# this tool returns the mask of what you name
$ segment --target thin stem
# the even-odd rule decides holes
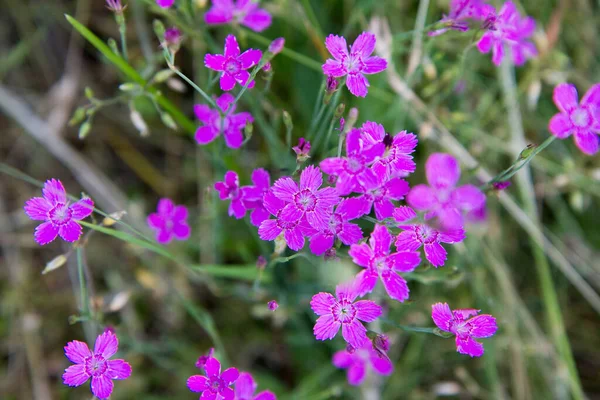
[[[120,16],[118,14],[117,18],[117,22],[119,26],[119,28],[121,43],[122,52],[124,60],[128,62],[129,61],[128,56],[127,42],[126,35],[126,26],[125,19],[122,13]]]
[[[85,317],[90,318],[89,304],[88,300],[87,287],[85,280],[83,258],[83,247],[77,247],[76,252],[77,257],[78,275],[80,292],[81,310],[81,315]]]
[[[174,65],[169,62],[168,61],[169,68],[173,71],[184,80],[198,92],[213,108],[215,108],[220,111],[221,113],[220,108],[218,108],[214,100],[205,92],[191,80],[185,75],[178,70]]]

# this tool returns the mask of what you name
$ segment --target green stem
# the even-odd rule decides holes
[[[221,112],[220,108],[218,108],[214,100],[205,92],[191,80],[185,75],[178,70],[175,66],[170,63],[169,62],[169,66],[171,70],[172,70],[185,81],[197,91],[213,108],[216,108],[221,114]]]
[[[116,15],[116,20],[119,28],[121,44],[122,52],[124,60],[128,62],[129,61],[128,54],[126,34],[127,31],[125,19],[123,14],[121,13],[120,13]]]
[[[83,250],[81,247],[77,247],[76,252],[77,257],[78,273],[79,285],[80,289],[81,311],[81,315],[90,318],[89,305],[87,291],[87,287],[85,281],[84,269],[83,264]]]

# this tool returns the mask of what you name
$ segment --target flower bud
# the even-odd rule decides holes
[[[348,353],[353,354],[356,350],[351,344],[347,343],[346,350]]]
[[[130,119],[135,128],[137,129],[141,136],[145,137],[149,135],[149,130],[147,125],[140,113],[132,106],[130,106]]]
[[[213,357],[214,352],[214,348],[210,348],[207,354],[205,355],[200,356],[195,364],[196,367],[200,369],[203,369],[206,363],[209,359]]]
[[[175,27],[170,27],[165,31],[164,36],[164,42],[166,46],[171,53],[175,53],[179,50],[182,39],[182,35],[180,30]]]
[[[271,42],[267,50],[275,55],[279,54],[283,49],[285,43],[285,39],[283,37],[280,37],[275,39]]]
[[[263,270],[266,268],[267,264],[266,258],[261,255],[257,258],[256,265],[256,266],[259,270]]]
[[[278,303],[274,300],[268,302],[268,309],[272,311],[274,311],[279,307]]]
[[[335,118],[337,119],[341,118],[344,113],[345,109],[345,105],[344,103],[340,103],[336,108],[334,115]]]
[[[297,154],[297,161],[299,162],[303,162],[310,158],[309,154],[311,147],[311,146],[310,142],[305,140],[304,138],[300,138],[297,146],[292,147],[293,151]]]
[[[267,73],[270,72],[271,72],[272,68],[271,64],[272,63],[268,62],[263,66],[262,71]]]
[[[122,14],[126,6],[122,5],[121,0],[106,0],[106,5],[109,10],[117,14]]]
[[[42,274],[46,274],[61,267],[65,264],[67,260],[67,256],[63,254],[56,257],[46,264],[45,268],[42,272]]]
[[[339,83],[337,79],[330,75],[327,78],[326,89],[328,93],[332,93],[336,91]]]
[[[335,248],[333,247],[331,248],[325,252],[324,256],[324,260],[327,261],[338,261],[340,260],[338,256],[337,258],[337,253]]]
[[[502,181],[500,182],[494,182],[493,185],[494,189],[498,191],[501,191],[509,187],[512,184],[508,181]]]

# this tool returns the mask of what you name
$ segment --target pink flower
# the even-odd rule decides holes
[[[270,26],[272,21],[271,15],[265,10],[258,7],[258,1],[250,0],[213,0],[211,9],[208,10],[204,17],[206,24],[211,25],[226,24],[232,22],[243,25],[257,32],[261,32]]]
[[[124,13],[123,12],[126,7],[124,7],[121,1],[122,0],[106,0],[107,8],[111,11],[118,14]]]
[[[297,160],[301,162],[305,161],[309,158],[311,157],[309,155],[311,147],[311,143],[303,138],[300,138],[297,146],[292,147],[292,150],[296,153],[297,157]]]
[[[199,127],[196,131],[195,138],[199,144],[204,145],[211,142],[222,133],[225,139],[226,145],[231,148],[239,148],[243,142],[243,136],[242,131],[248,122],[252,123],[254,120],[251,114],[247,112],[243,112],[234,114],[236,107],[234,103],[234,98],[230,93],[225,93],[216,99],[216,103],[220,110],[212,109],[207,105],[203,104],[194,106],[194,111],[197,117],[204,125]]]
[[[112,393],[114,385],[112,379],[120,380],[127,379],[131,374],[132,370],[130,365],[122,359],[112,360],[108,360],[118,351],[118,340],[115,334],[108,330],[97,337],[93,353],[88,347],[86,343],[75,340],[67,343],[64,348],[66,357],[75,364],[67,368],[62,376],[63,384],[73,387],[81,386],[91,378],[91,392],[100,400],[108,399]]]
[[[178,240],[187,240],[191,234],[191,229],[187,223],[188,211],[186,207],[182,205],[175,205],[171,199],[163,198],[159,200],[156,213],[151,213],[147,218],[147,222],[150,228],[156,231],[156,241],[162,244],[167,244],[174,238]]]
[[[250,216],[251,223],[255,226],[259,226],[265,220],[269,218],[270,214],[268,210],[264,207],[263,198],[270,188],[270,174],[265,170],[260,168],[253,171],[251,179],[255,186],[245,186],[241,188],[242,193],[241,197],[244,208],[248,210],[253,210]]]
[[[418,253],[405,251],[390,254],[390,246],[392,242],[392,237],[386,226],[376,224],[368,243],[353,244],[348,253],[352,258],[353,262],[366,269],[358,274],[356,278],[358,289],[358,294],[362,296],[373,291],[379,277],[389,296],[393,299],[402,302],[409,298],[409,290],[405,280],[395,272],[410,272],[414,270],[420,262],[420,257]]]
[[[584,96],[578,104],[578,92],[575,86],[571,84],[564,83],[556,86],[554,90],[553,100],[560,112],[554,115],[549,122],[549,129],[551,133],[559,139],[563,139],[573,135],[575,143],[582,152],[588,155],[594,155],[598,150],[598,143],[599,139],[597,134],[600,134],[600,83],[593,85]]]
[[[364,174],[369,172],[368,165],[372,164],[378,157],[382,156],[386,146],[382,143],[370,143],[365,141],[359,129],[353,129],[347,134],[346,143],[346,157],[333,157],[325,159],[319,164],[324,172],[330,175],[337,176],[336,187],[337,193],[343,196],[351,193],[360,191],[360,180]]]
[[[472,357],[478,357],[484,354],[484,348],[482,344],[474,340],[474,338],[484,338],[493,336],[497,329],[496,319],[490,315],[477,315],[480,310],[470,309],[457,309],[452,312],[447,303],[437,303],[432,305],[432,318],[437,327],[443,331],[450,332],[456,336],[456,340],[457,352],[470,355]],[[474,316],[468,320],[469,316]]]
[[[521,18],[513,2],[507,1],[497,14],[492,13],[487,16],[484,26],[488,29],[481,38],[478,44],[478,48],[481,53],[488,53],[491,49],[493,53],[492,61],[496,66],[500,65],[504,56],[504,45],[509,46],[511,51],[513,62],[519,66],[524,64],[528,58],[534,57],[538,54],[535,45],[527,39],[534,34],[535,28],[535,20],[530,17]]]
[[[268,52],[273,53],[273,55],[277,55],[278,54],[283,50],[285,43],[285,38],[281,37],[278,37],[272,41],[268,47]]]
[[[393,216],[394,206],[391,200],[401,200],[409,191],[409,186],[406,181],[398,177],[389,179],[385,174],[378,174],[371,170],[367,170],[360,180],[361,186],[361,192],[365,194],[359,197],[365,201],[365,214],[369,214],[373,205],[374,206],[376,218],[382,220]]]
[[[393,363],[387,358],[381,356],[378,352],[374,350],[370,341],[366,340],[361,346],[357,348],[351,353],[345,349],[335,353],[332,359],[333,365],[338,368],[347,369],[347,378],[350,385],[357,386],[362,384],[366,376],[367,370],[372,369],[376,374],[387,376],[393,372]]]
[[[206,361],[204,368],[206,376],[198,375],[191,376],[187,381],[187,385],[190,391],[200,393],[202,393],[200,399],[205,400],[217,400],[222,398],[225,400],[234,400],[234,391],[229,387],[238,379],[239,371],[235,368],[229,368],[221,373],[221,363],[215,358],[211,358]]]
[[[366,335],[366,329],[360,321],[371,322],[377,319],[383,313],[382,308],[373,301],[367,300],[354,301],[359,295],[355,282],[341,284],[336,287],[336,294],[337,300],[332,294],[322,292],[318,293],[313,296],[310,304],[313,311],[320,316],[317,320],[313,330],[315,336],[317,340],[322,340],[331,339],[336,336],[341,326],[343,339],[354,347],[359,348],[368,339]]]
[[[251,374],[247,372],[241,372],[235,384],[235,400],[276,400],[276,396],[271,392],[267,390],[261,392],[255,395],[254,394],[257,388],[257,385],[253,378]]]
[[[219,181],[214,184],[214,189],[219,192],[219,198],[222,200],[231,200],[228,211],[228,216],[234,216],[238,219],[243,218],[246,212],[246,209],[243,204],[242,199],[242,192],[239,185],[239,178],[236,172],[232,171],[227,171],[224,177],[224,181]]]
[[[27,201],[23,209],[30,219],[34,220],[45,221],[36,228],[34,236],[36,242],[42,245],[50,243],[59,235],[64,240],[68,242],[74,242],[78,240],[82,233],[82,228],[76,221],[81,220],[89,216],[93,212],[94,206],[94,202],[89,198],[85,197],[78,201],[70,205],[66,192],[61,182],[56,179],[51,179],[46,181],[42,190],[43,197],[34,197]]]
[[[439,218],[444,229],[452,230],[462,228],[464,224],[462,212],[468,212],[484,206],[486,197],[476,186],[468,184],[455,188],[460,176],[460,168],[456,159],[448,154],[440,153],[434,153],[428,159],[425,166],[427,180],[431,186],[422,184],[413,187],[406,199],[410,206],[420,211],[427,211],[424,218],[429,219],[435,217]]]
[[[211,358],[213,358],[214,350],[214,348],[210,348],[207,354],[205,355],[200,356],[195,364],[196,368],[203,369],[204,369],[205,366],[207,361]]]
[[[251,49],[247,50],[240,55],[240,49],[235,35],[228,35],[225,40],[224,53],[223,55],[206,54],[204,61],[206,67],[216,71],[222,72],[220,80],[220,88],[225,91],[232,90],[238,81],[240,85],[245,86],[250,78],[250,74],[246,70],[258,64],[262,56],[261,50]],[[254,87],[255,82],[253,81],[248,84],[248,88]]]
[[[156,0],[156,4],[162,8],[165,9],[171,8],[174,5],[175,1],[176,0]]]
[[[381,72],[387,68],[387,63],[385,59],[375,56],[371,56],[375,48],[376,39],[375,35],[369,32],[364,32],[360,34],[352,45],[349,52],[345,38],[335,35],[329,35],[325,41],[325,45],[334,58],[328,59],[322,67],[324,74],[329,76],[338,77],[347,76],[346,84],[350,92],[357,97],[363,97],[367,96],[369,83],[364,74],[373,74]]]
[[[383,143],[386,147],[385,152],[374,164],[372,168],[378,175],[383,174],[389,177],[403,177],[415,171],[416,165],[411,154],[414,152],[418,142],[416,135],[402,131],[393,136],[387,133],[382,125],[374,122],[367,121],[363,125],[361,129],[367,142],[372,144]]]
[[[448,26],[444,28],[428,33],[429,36],[437,36],[444,33],[450,29],[464,32],[468,31],[469,27],[467,23],[469,19],[476,20],[483,20],[487,16],[489,12],[495,12],[494,8],[481,0],[452,0],[449,14],[444,16],[440,21],[440,23],[446,23]]]
[[[457,243],[463,241],[465,237],[465,231],[462,229],[450,230],[441,232],[424,224],[416,224],[399,227],[404,230],[396,237],[395,244],[398,251],[415,251],[423,246],[426,259],[436,268],[444,265],[447,255],[447,251],[441,246],[440,242],[445,243]]]

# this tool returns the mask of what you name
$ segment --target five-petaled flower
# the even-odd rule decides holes
[[[377,374],[387,376],[393,372],[393,365],[389,358],[382,356],[379,352],[374,349],[370,340],[366,340],[360,347],[354,349],[351,353],[346,349],[336,352],[332,358],[332,362],[335,367],[343,369],[347,369],[347,380],[350,385],[357,386],[362,384],[366,376],[368,370],[371,369]]]
[[[156,231],[156,241],[162,244],[167,244],[174,238],[178,240],[186,240],[190,237],[191,229],[187,222],[188,212],[187,207],[180,205],[175,205],[171,199],[163,198],[159,200],[156,213],[151,213],[147,218],[147,222],[150,228]]]
[[[238,379],[239,371],[235,368],[229,368],[221,373],[221,363],[215,358],[210,358],[205,363],[204,368],[206,376],[198,375],[191,376],[187,381],[187,385],[190,391],[200,393],[202,393],[200,399],[205,400],[217,400],[222,398],[225,400],[233,400],[235,395],[233,390],[229,387]]]
[[[321,292],[314,295],[310,303],[313,311],[319,316],[313,330],[315,336],[317,340],[322,340],[331,339],[336,336],[341,326],[342,330],[342,336],[349,344],[355,348],[359,348],[368,339],[366,335],[366,329],[360,321],[368,322],[372,322],[378,318],[383,312],[382,308],[373,301],[369,300],[361,300],[354,302],[359,295],[359,291],[354,281],[349,283],[341,284],[336,287],[336,297],[329,293]]]
[[[214,189],[219,192],[219,198],[222,200],[230,200],[230,203],[228,211],[229,216],[234,216],[238,219],[243,218],[246,212],[246,209],[243,204],[242,199],[242,192],[240,189],[239,178],[236,172],[232,171],[227,171],[224,176],[224,181],[219,181],[214,184]]]
[[[248,89],[254,87],[255,83],[254,81],[247,83],[250,78],[250,73],[246,70],[253,67],[258,64],[262,56],[262,51],[254,49],[249,49],[241,53],[236,37],[230,34],[225,38],[224,55],[214,54],[206,54],[204,61],[206,67],[216,71],[222,72],[220,80],[220,86],[222,90],[227,91],[232,90],[236,84],[236,82],[243,86],[247,85]]]
[[[418,142],[416,135],[402,131],[393,136],[385,132],[383,125],[370,121],[366,121],[361,128],[366,142],[373,144],[382,143],[385,145],[385,151],[383,155],[376,160],[372,167],[373,171],[379,175],[383,174],[387,177],[403,177],[415,171],[416,165],[411,154],[414,152]]]
[[[559,139],[564,139],[572,135],[577,146],[582,152],[588,155],[594,155],[598,150],[599,145],[600,123],[600,83],[593,85],[579,102],[577,90],[575,86],[571,84],[563,83],[555,87],[553,98],[556,105],[560,112],[554,115],[549,122],[549,129],[551,133]]]
[[[67,368],[62,377],[64,384],[73,387],[79,386],[83,384],[91,378],[91,392],[100,400],[108,399],[112,393],[114,385],[112,380],[120,380],[127,379],[131,374],[132,369],[128,363],[121,359],[109,360],[118,350],[118,340],[115,334],[110,331],[106,331],[97,337],[93,353],[88,347],[86,343],[75,340],[70,342],[64,347],[65,355],[69,360],[75,364]]]
[[[235,384],[235,400],[276,400],[276,396],[272,392],[267,390],[254,394],[257,388],[257,385],[253,378],[251,374],[247,372],[241,372]]]
[[[482,0],[452,0],[450,4],[450,12],[441,19],[438,23],[444,23],[446,26],[440,29],[428,33],[429,36],[437,36],[442,34],[451,29],[464,32],[469,30],[468,20],[484,20],[490,12],[494,12],[494,7],[487,4]]]
[[[360,179],[360,191],[364,194],[358,198],[364,199],[365,209],[365,214],[369,214],[374,207],[376,218],[382,220],[392,217],[395,206],[392,200],[397,201],[403,199],[409,192],[409,185],[405,180],[398,177],[390,178],[385,174],[382,173],[378,174],[370,169],[363,174]]]
[[[349,50],[345,38],[335,35],[329,35],[325,41],[325,45],[333,57],[333,59],[328,59],[322,67],[324,74],[335,78],[339,77],[346,76],[346,84],[350,92],[357,97],[365,97],[368,92],[369,83],[364,74],[373,74],[381,72],[387,68],[387,61],[381,57],[375,56],[371,56],[375,48],[376,39],[375,35],[369,32],[363,32],[357,38]]]
[[[309,141],[305,140],[304,138],[300,138],[297,146],[292,147],[292,150],[296,153],[298,162],[303,162],[310,158],[309,154],[311,149],[311,145]]]
[[[225,93],[216,99],[216,103],[221,112],[215,109],[211,109],[208,105],[202,104],[193,106],[197,118],[205,125],[199,127],[196,131],[195,138],[199,144],[204,145],[213,141],[218,135],[222,133],[224,137],[226,145],[231,148],[239,148],[243,142],[243,136],[242,131],[248,122],[252,123],[254,120],[251,114],[247,112],[243,112],[235,114],[236,106],[234,103],[234,98],[230,93]]]
[[[251,178],[254,185],[250,186],[243,186],[241,189],[242,193],[241,197],[243,206],[248,210],[253,210],[250,216],[250,220],[253,225],[258,226],[265,220],[269,218],[270,213],[265,207],[263,203],[263,198],[269,189],[270,187],[270,175],[265,169],[260,168],[253,171]]]
[[[35,229],[34,239],[42,246],[53,241],[58,235],[67,242],[74,242],[78,240],[82,233],[82,228],[76,221],[81,220],[89,216],[93,212],[94,206],[94,202],[89,198],[85,197],[73,204],[69,204],[66,192],[61,182],[55,179],[51,179],[46,181],[42,190],[43,197],[35,197],[27,201],[23,209],[30,219],[34,220],[45,221]]]
[[[425,224],[413,224],[399,227],[404,230],[396,237],[395,244],[398,251],[415,251],[423,246],[426,259],[436,268],[444,265],[447,255],[447,251],[442,247],[440,243],[457,243],[463,241],[465,237],[465,231],[462,229],[439,231]]]
[[[490,315],[477,315],[480,310],[472,309],[457,309],[452,312],[447,303],[437,303],[432,305],[432,318],[437,327],[443,331],[453,333],[456,337],[457,352],[475,357],[483,356],[484,350],[484,346],[473,338],[485,338],[493,336],[497,330],[496,319]]]
[[[261,32],[270,26],[272,21],[271,15],[265,10],[260,8],[257,1],[253,0],[213,0],[211,8],[206,13],[204,17],[206,24],[211,25],[225,24],[233,22],[243,25],[257,32]]]

